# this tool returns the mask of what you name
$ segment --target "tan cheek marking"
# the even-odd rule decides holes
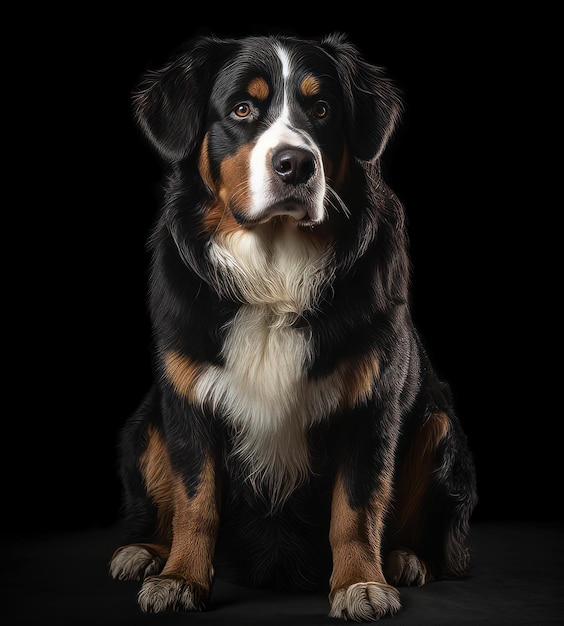
[[[447,434],[450,428],[450,421],[447,414],[443,412],[430,414],[426,420],[420,427],[402,462],[396,487],[396,501],[394,507],[394,519],[393,528],[396,535],[396,542],[409,546],[413,546],[417,543],[423,520],[421,518],[421,504],[429,486],[431,476],[436,467],[436,449],[440,442]]]
[[[343,190],[349,175],[349,155],[346,143],[343,149],[343,153],[341,158],[337,165],[338,169],[335,173],[335,163],[328,158],[325,154],[322,154],[323,167],[326,178],[330,180],[333,188],[337,191]]]
[[[318,79],[313,75],[309,75],[303,80],[300,86],[300,90],[305,97],[311,97],[317,95],[320,91],[320,83]]]
[[[178,394],[192,401],[195,399],[194,390],[197,380],[202,370],[202,366],[185,355],[175,351],[168,351],[164,356],[165,375]]]
[[[161,434],[155,428],[149,427],[147,432],[148,442],[146,449],[140,459],[140,466],[148,494],[157,507],[157,525],[159,538],[169,544],[172,538],[172,519],[174,507],[174,501],[173,490],[174,480],[166,446]]]
[[[206,209],[202,224],[204,232],[211,234],[230,234],[236,231],[241,230],[241,226],[237,222],[230,211],[223,202],[217,201],[209,205]]]
[[[384,516],[391,493],[391,480],[383,479],[370,507],[351,508],[345,489],[342,477],[339,473],[334,486],[331,511],[330,540],[333,557],[333,570],[330,581],[331,592],[329,597],[331,601],[336,590],[358,582],[386,582],[382,570],[380,550]]]
[[[244,212],[250,206],[250,188],[249,188],[251,145],[245,145],[232,155],[226,158],[221,165],[220,172],[221,183],[220,183],[219,196],[224,203],[228,208],[237,212]]]
[[[201,177],[205,184],[213,191],[215,191],[215,184],[212,177],[210,164],[209,159],[208,147],[209,141],[207,133],[203,140],[200,151],[199,155],[198,164],[198,169]]]
[[[216,197],[216,201],[209,204],[206,208],[202,223],[202,232],[211,233],[223,232],[228,233],[241,229],[230,211],[226,206],[224,201],[219,197],[220,193],[215,182],[212,177],[209,160],[208,143],[208,135],[206,135],[203,141],[199,156],[198,167],[202,179]],[[225,192],[223,197],[228,197]]]
[[[251,96],[260,101],[266,100],[269,94],[269,87],[266,81],[263,78],[257,77],[250,81],[247,87],[247,91]]]
[[[213,574],[213,559],[219,522],[218,498],[215,466],[212,458],[206,456],[203,462],[197,491],[193,497],[188,497],[181,477],[175,477],[172,486],[173,499],[175,504],[174,519],[174,536],[169,558],[162,572],[163,575],[181,576],[200,585],[206,590],[210,591]]]
[[[337,190],[343,189],[348,178],[349,174],[349,156],[348,147],[345,143],[344,146],[343,153],[339,165],[339,169],[334,180],[334,184]]]

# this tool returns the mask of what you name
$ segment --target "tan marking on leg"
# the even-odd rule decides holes
[[[436,449],[439,443],[448,432],[450,427],[450,422],[446,413],[440,412],[430,414],[420,427],[406,454],[399,470],[393,518],[391,524],[394,536],[394,544],[404,546],[413,547],[417,544],[422,526],[421,511],[422,502],[429,486],[431,476],[436,467]]]
[[[386,584],[382,570],[381,553],[381,543],[385,513],[391,496],[391,480],[384,477],[369,506],[352,509],[346,493],[342,477],[339,472],[334,486],[331,511],[330,540],[333,556],[333,570],[330,581],[331,592],[329,597],[331,601],[337,590],[361,582],[374,582]]]
[[[162,434],[152,426],[147,429],[148,444],[140,459],[140,469],[143,476],[147,493],[157,508],[157,536],[166,544],[170,543],[172,535],[172,519],[174,507],[172,488],[174,480],[167,449]]]
[[[200,475],[198,488],[194,496],[188,497],[183,481],[180,477],[175,477],[171,486],[174,503],[173,526],[173,536],[170,554],[162,573],[163,576],[178,576],[202,586],[209,591],[211,587],[213,572],[212,564],[219,521],[219,511],[215,465],[212,458],[205,457]]]
[[[119,547],[114,553],[111,560],[111,573],[114,578],[128,580],[144,578],[149,575],[159,574],[168,557],[172,540],[172,524],[174,509],[173,490],[174,478],[167,449],[162,434],[155,427],[149,426],[146,434],[147,440],[146,447],[139,460],[139,467],[145,486],[147,494],[154,504],[157,511],[157,524],[154,536],[159,543],[137,543]]]

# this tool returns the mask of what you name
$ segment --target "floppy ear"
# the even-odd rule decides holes
[[[188,43],[161,69],[147,73],[133,97],[133,107],[136,120],[147,137],[162,157],[168,161],[177,161],[189,156],[198,143],[203,126],[212,78],[222,41],[211,37],[201,37]]]
[[[369,64],[362,57],[358,49],[348,41],[344,34],[332,34],[322,40],[322,45],[329,46],[330,54],[335,60],[343,91],[348,138],[352,153],[359,159],[366,161],[374,161],[380,157],[400,118],[403,107],[399,91],[385,73],[383,68]]]

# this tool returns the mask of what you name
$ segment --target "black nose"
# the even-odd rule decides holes
[[[315,167],[312,153],[306,149],[293,147],[287,147],[277,150],[272,156],[272,167],[281,180],[286,183],[296,185],[304,183],[310,179],[314,172]]]

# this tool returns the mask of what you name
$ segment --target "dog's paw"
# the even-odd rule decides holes
[[[423,562],[418,557],[415,553],[410,550],[404,548],[391,551],[386,562],[385,576],[387,581],[392,585],[411,586],[420,586],[430,582],[432,578]]]
[[[357,622],[374,621],[387,616],[393,615],[399,611],[401,607],[398,590],[389,585],[375,582],[359,582],[351,585],[347,588],[338,589],[335,593],[332,601],[329,616]]]
[[[132,544],[117,549],[112,557],[110,564],[110,574],[114,579],[121,580],[141,580],[147,576],[158,574],[162,569],[164,565],[164,560],[150,550],[145,546]]]
[[[138,602],[142,610],[147,613],[157,613],[165,611],[204,611],[210,590],[180,576],[153,576],[146,578],[138,595]]]

